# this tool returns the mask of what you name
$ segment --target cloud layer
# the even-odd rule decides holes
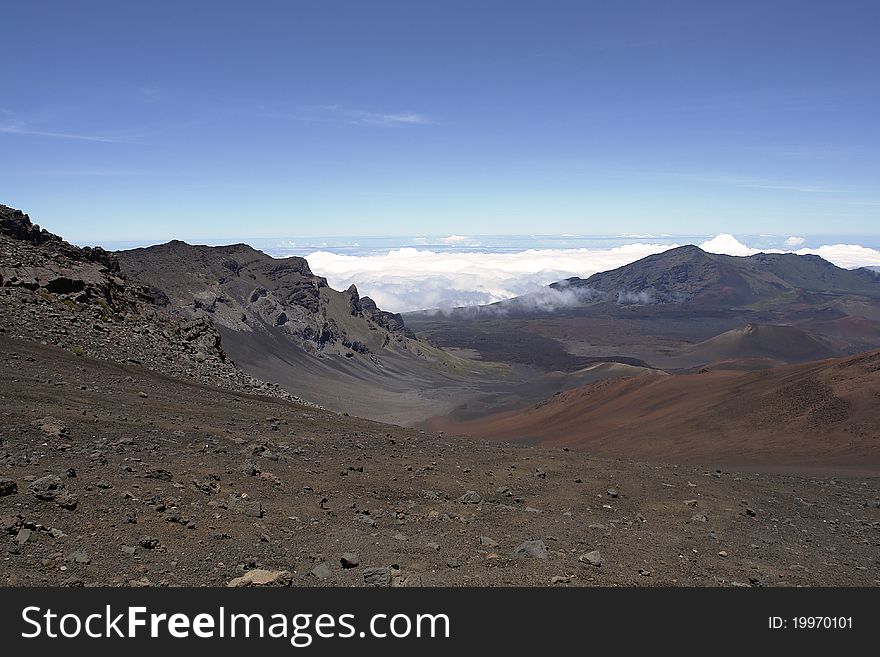
[[[526,294],[534,295],[535,300],[545,298],[542,289],[550,283],[574,276],[586,277],[597,272],[615,268],[673,247],[668,244],[636,242],[613,248],[533,249],[513,253],[483,252],[454,252],[412,248],[393,249],[378,255],[346,255],[324,251],[316,251],[306,256],[312,270],[328,279],[329,284],[336,289],[345,289],[354,282],[362,295],[372,297],[382,309],[398,312],[425,309],[487,304]],[[799,254],[816,254],[842,267],[850,268],[880,264],[880,251],[853,244],[836,244],[790,251]],[[698,245],[708,252],[742,256],[761,252],[740,242],[732,235],[722,234]],[[783,252],[765,248],[763,252]],[[547,299],[547,303],[553,305],[555,301]],[[464,239],[455,236],[458,243]],[[799,244],[795,239],[790,244]]]

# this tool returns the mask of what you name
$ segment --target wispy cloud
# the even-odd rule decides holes
[[[51,170],[35,171],[23,175],[42,177],[110,177],[133,176],[140,174],[129,170],[115,169],[85,168],[83,169]]]
[[[428,124],[432,122],[426,117],[420,114],[411,112],[397,113],[390,113],[386,114],[380,113],[361,111],[353,111],[351,115],[352,122],[367,125],[387,126],[413,124]]]
[[[767,181],[769,182],[759,182],[741,182],[739,186],[758,189],[762,189],[799,192],[811,194],[832,194],[843,193],[843,190],[820,186],[816,186],[805,184],[795,184]]]
[[[0,124],[0,133],[18,135],[33,136],[105,143],[133,143],[132,140],[123,138],[62,131],[48,130],[33,127],[23,123],[7,123],[5,124]]]
[[[261,117],[282,120],[309,122],[325,122],[380,127],[390,127],[412,125],[427,125],[435,122],[424,114],[410,111],[390,112],[379,112],[352,108],[335,104],[288,107],[275,107],[264,105],[258,107],[257,112]]]
[[[716,174],[704,174],[684,173],[676,176],[679,177],[700,182],[715,183],[747,188],[796,192],[810,194],[845,194],[847,190],[818,183],[799,181],[792,181],[769,178],[720,173]]]

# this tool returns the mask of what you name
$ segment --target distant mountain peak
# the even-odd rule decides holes
[[[708,253],[693,245],[686,245],[651,255],[616,269],[595,274],[586,279],[574,277],[550,286],[557,289],[571,287],[591,290],[592,300],[598,295],[602,300],[628,304],[635,303],[643,305],[678,303],[733,307],[780,299],[816,295],[853,294],[879,298],[880,291],[877,277],[866,270],[848,270],[840,268],[816,255],[799,255],[791,253],[761,253],[749,256],[735,256]]]

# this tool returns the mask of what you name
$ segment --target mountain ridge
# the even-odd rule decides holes
[[[419,335],[445,348],[473,349],[485,359],[534,365],[548,371],[561,368],[570,371],[581,367],[590,358],[635,358],[659,369],[685,369],[710,363],[684,357],[689,347],[746,325],[789,325],[826,344],[834,353],[852,354],[880,347],[880,277],[866,269],[846,270],[813,255],[764,253],[748,256],[714,255],[692,245],[677,247],[586,278],[574,277],[553,283],[542,290],[487,306],[455,309],[444,313],[408,313],[405,320]]]
[[[550,285],[555,289],[577,289],[584,288],[606,294],[606,300],[615,300],[619,303],[694,303],[706,305],[746,305],[791,294],[829,296],[835,294],[858,294],[880,299],[880,287],[876,278],[863,271],[843,269],[815,255],[800,255],[789,253],[760,253],[748,256],[735,256],[710,253],[689,244],[652,255],[613,270],[594,274],[585,279],[574,277]]]
[[[326,278],[313,274],[306,260],[300,257],[274,258],[245,244],[218,246],[191,245],[177,240],[159,245],[115,252],[122,269],[130,278],[160,291],[168,300],[169,310],[187,318],[209,320],[219,329],[225,350],[239,367],[257,379],[273,381],[295,395],[339,412],[350,412],[372,419],[405,423],[425,418],[437,404],[449,404],[440,398],[470,386],[476,380],[497,380],[499,367],[463,359],[418,339],[405,323],[401,315],[381,310],[370,297],[361,297],[355,284],[340,292],[329,287]]]
[[[212,322],[203,318],[186,318],[167,311],[168,300],[159,289],[129,280],[121,268],[117,256],[99,247],[78,247],[33,223],[26,213],[0,204],[0,288],[4,294],[0,307],[0,332],[65,348],[77,354],[120,363],[135,363],[159,372],[233,390],[272,395],[292,399],[292,395],[271,384],[252,377],[239,370],[223,350],[220,333]]]

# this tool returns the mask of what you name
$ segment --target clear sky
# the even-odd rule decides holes
[[[632,233],[880,234],[880,3],[867,0],[803,1],[468,1],[102,2],[29,2],[3,4],[4,57],[0,69],[0,201],[28,211],[36,221],[76,241],[202,239],[305,235]]]

